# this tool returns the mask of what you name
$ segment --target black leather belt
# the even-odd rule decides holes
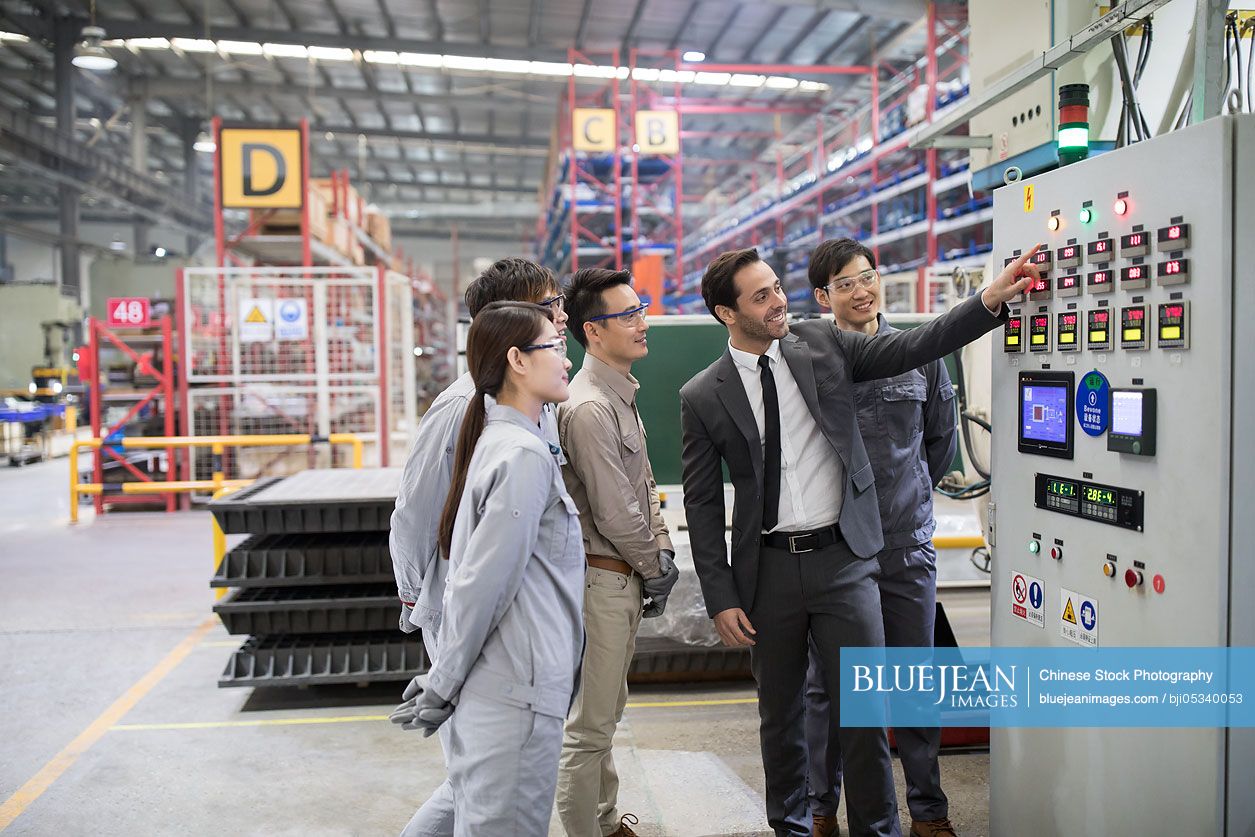
[[[762,535],[763,544],[771,548],[785,551],[795,554],[802,554],[827,547],[839,542],[843,539],[838,525],[834,524],[827,527],[814,530],[797,532],[776,532]]]

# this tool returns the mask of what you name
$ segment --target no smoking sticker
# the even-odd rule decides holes
[[[1012,596],[1011,606],[1013,616],[1023,620],[1040,628],[1044,628],[1045,621],[1044,614],[1044,586],[1042,580],[1016,571],[1011,578]]]

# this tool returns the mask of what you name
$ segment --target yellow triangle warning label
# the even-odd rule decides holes
[[[1073,624],[1077,624],[1077,619],[1074,612],[1071,599],[1067,599],[1064,611],[1062,615],[1062,619]]]
[[[265,324],[267,321],[265,316],[258,306],[254,305],[248,313],[244,320],[246,323]]]

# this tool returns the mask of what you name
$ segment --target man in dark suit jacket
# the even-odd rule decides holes
[[[729,348],[721,358],[681,388],[684,502],[693,558],[708,610],[726,646],[751,646],[752,669],[757,681],[768,822],[778,835],[810,836],[802,697],[811,635],[819,651],[829,694],[840,695],[839,656],[841,646],[884,646],[875,557],[884,542],[872,468],[857,425],[852,383],[896,375],[944,356],[996,327],[1006,319],[1005,303],[1022,293],[1037,273],[1028,260],[1037,247],[1007,267],[983,293],[923,327],[876,338],[838,330],[826,319],[797,324],[790,334],[786,297],[774,272],[752,249],[721,253],[704,272],[701,289],[709,311],[730,330]],[[841,743],[845,761],[848,823],[852,835],[900,835],[886,732],[882,729],[842,728]],[[724,463],[735,488],[730,564],[725,542]]]

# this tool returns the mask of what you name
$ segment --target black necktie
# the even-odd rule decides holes
[[[758,359],[765,412],[764,487],[763,529],[767,531],[774,529],[777,524],[780,492],[781,459],[780,411],[774,377],[770,367],[770,360],[765,354]]]

